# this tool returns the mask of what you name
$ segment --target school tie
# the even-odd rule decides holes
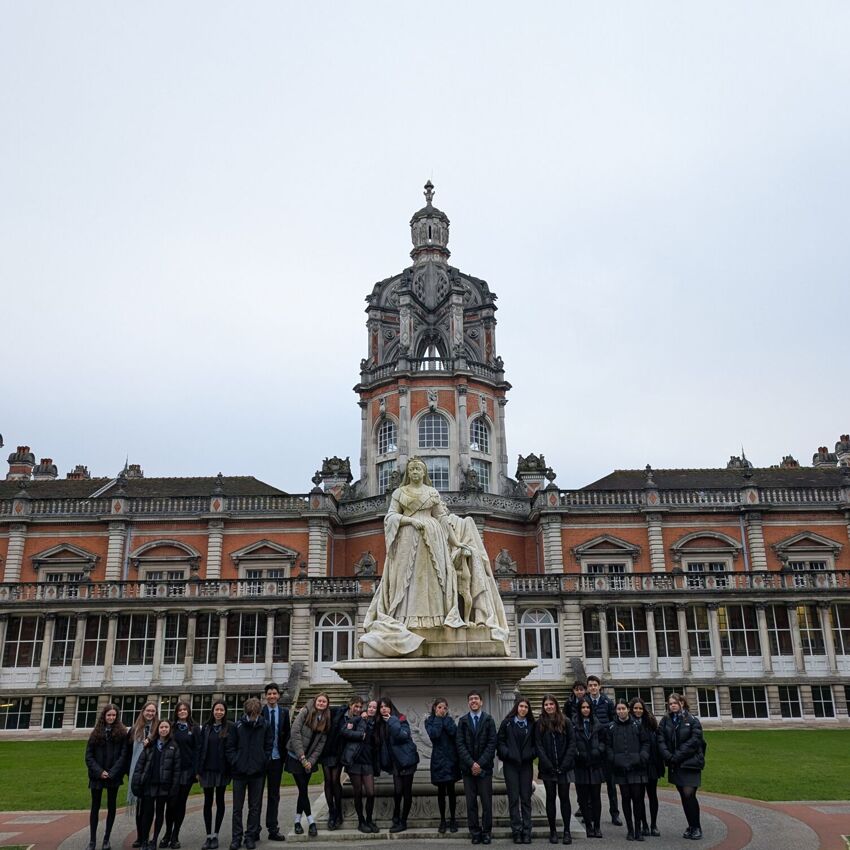
[[[477,733],[478,718],[477,714],[472,716],[473,722],[473,733]]]
[[[584,732],[587,738],[591,737],[590,736],[590,725],[589,720],[585,720],[583,721],[584,727]]]

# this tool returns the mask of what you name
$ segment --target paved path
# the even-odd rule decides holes
[[[661,810],[659,816],[660,838],[649,838],[642,846],[649,850],[666,850],[694,846],[709,850],[839,850],[849,850],[842,834],[850,833],[850,802],[804,802],[766,803],[702,792],[700,796],[705,839],[698,845],[685,844],[681,836],[685,823],[676,794],[660,789]],[[25,845],[37,850],[84,850],[88,841],[88,812],[0,812],[0,845]],[[435,831],[411,831],[391,836],[385,831],[368,840],[354,829],[334,831],[332,840],[319,819],[319,837],[312,839],[291,833],[295,799],[294,789],[284,788],[281,795],[280,820],[287,830],[287,842],[290,846],[308,844],[316,850],[324,850],[348,841],[356,841],[358,847],[387,850],[387,839],[405,840],[405,850],[434,850]],[[574,819],[572,826],[575,846],[603,850],[633,850],[637,845],[625,840],[625,828],[602,823],[604,839],[598,843],[585,838],[583,828]],[[182,848],[199,850],[205,838],[201,812],[202,800],[196,796],[190,799],[188,814],[181,835]],[[129,850],[135,837],[133,817],[124,810],[119,810],[113,833],[112,847],[116,850]],[[459,847],[469,845],[466,833],[439,837]],[[495,832],[494,846],[513,847],[506,830]],[[230,833],[227,815],[221,838],[221,850],[226,850]],[[534,844],[548,846],[545,833],[537,829]],[[284,846],[261,840],[263,850]]]

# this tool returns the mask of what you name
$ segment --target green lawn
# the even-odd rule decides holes
[[[91,801],[84,758],[86,744],[84,740],[66,741],[24,741],[0,742],[0,811],[88,809]],[[119,807],[126,803],[126,776],[118,797]],[[311,783],[322,783],[322,775],[320,770],[311,777]],[[294,785],[292,776],[285,773],[283,785]],[[200,793],[199,785],[195,784],[195,793]]]
[[[703,774],[703,789],[763,800],[850,800],[850,730],[806,730],[744,731],[707,731],[707,767]],[[0,810],[87,809],[90,801],[84,759],[85,741],[55,741],[0,742]],[[126,795],[126,781],[119,796],[119,804],[123,805]],[[313,783],[321,783],[321,771],[312,776]],[[292,777],[284,773],[284,784],[292,785]]]

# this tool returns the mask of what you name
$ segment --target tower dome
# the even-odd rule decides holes
[[[449,237],[449,220],[446,214],[432,205],[434,190],[433,183],[429,179],[424,188],[426,206],[417,211],[412,217],[410,223],[413,248],[410,255],[416,265],[430,261],[434,261],[446,264],[450,255],[447,245]]]

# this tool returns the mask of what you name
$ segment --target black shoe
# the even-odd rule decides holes
[[[649,825],[644,824],[641,829],[641,834],[644,836],[649,836],[650,834],[650,830],[648,826]]]
[[[304,830],[302,825],[299,821],[294,824],[294,833],[300,835],[304,833]]]
[[[586,836],[587,838],[591,838],[595,837],[595,833],[593,827],[591,826],[586,826]]]
[[[656,825],[652,825],[650,828],[650,835],[656,837],[660,837],[661,834]]]
[[[549,837],[549,844],[559,844],[559,839],[556,830],[551,830]]]
[[[696,827],[691,830],[690,838],[693,840],[700,840],[704,837],[700,827]]]
[[[171,843],[171,839],[170,835],[167,835],[161,839],[159,843],[159,848],[169,848]]]
[[[330,831],[334,831],[337,827],[337,823],[335,818],[336,817],[332,816],[328,818],[327,825],[327,829]]]
[[[693,828],[689,827],[683,832],[682,837],[686,839],[690,839],[692,834],[692,829]]]
[[[210,850],[218,850],[219,846],[219,840],[217,836],[217,835],[212,837],[210,846]]]
[[[562,838],[562,844],[567,845],[572,844],[572,838],[570,830],[564,830]]]
[[[202,850],[212,850],[212,838],[208,837],[202,846]]]
[[[278,831],[268,833],[268,840],[276,842],[282,842],[286,840],[284,835]]]
[[[86,850],[96,850],[96,842],[94,841],[89,841]]]
[[[400,820],[398,824],[390,828],[389,833],[397,833],[407,831],[408,825],[406,821]]]
[[[532,843],[531,834],[530,832],[525,832],[522,836],[522,843],[525,844],[530,844]]]
[[[636,831],[635,836],[635,840],[638,841],[645,841],[644,835],[643,835],[641,831]]]
[[[380,829],[378,826],[372,819],[367,822],[372,833],[379,833]]]
[[[444,819],[439,822],[438,828],[438,834],[445,834],[447,831],[447,823]]]
[[[361,833],[370,834],[372,833],[370,826],[364,821],[360,821],[357,828]]]
[[[247,850],[255,850],[256,844],[253,838],[249,837],[245,839],[244,845]]]
[[[471,839],[471,843],[475,845],[481,844],[482,842],[482,838],[481,834],[477,833],[472,835]]]
[[[481,839],[482,844],[488,845],[491,844],[492,840],[491,835],[488,833],[483,833]]]
[[[142,847],[143,842],[139,839],[137,837],[137,840],[133,842],[132,846],[133,850],[137,850]]]
[[[627,833],[626,840],[629,841],[634,841],[635,839],[635,835],[634,831],[630,829]]]
[[[512,840],[514,844],[521,844],[522,842],[522,838],[521,834],[517,832],[513,832],[512,835]]]
[[[611,819],[612,826],[613,825],[618,826],[622,826],[622,821],[619,816],[618,814],[612,814]]]
[[[599,827],[599,825],[596,825],[594,829],[594,838],[599,838],[599,839],[603,838],[603,835]]]
[[[241,846],[241,842],[232,842],[230,845],[229,850],[240,850]]]
[[[180,842],[178,838],[172,838],[169,846],[174,850],[180,850],[181,846]]]
[[[457,822],[455,818],[451,818],[449,822],[449,831],[452,833],[457,833],[459,828]]]
[[[308,825],[308,835],[311,837],[316,837],[318,834],[317,826],[315,822]]]
[[[102,847],[101,845],[101,850],[111,850],[111,845],[109,837],[105,837],[103,840]]]

